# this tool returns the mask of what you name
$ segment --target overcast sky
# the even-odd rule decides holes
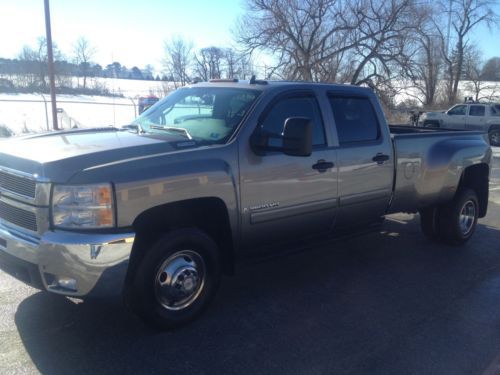
[[[220,46],[229,46],[235,43],[231,31],[244,10],[244,0],[59,0],[50,0],[53,39],[64,54],[69,55],[78,36],[85,36],[97,50],[94,60],[103,66],[117,60],[128,67],[137,66],[141,68],[149,63],[160,69],[163,52],[163,41],[175,35],[182,35],[193,42],[197,48],[213,45]],[[24,45],[34,45],[38,36],[45,35],[43,0],[0,0],[0,57],[12,58],[17,56]],[[474,38],[482,50],[484,59],[494,56],[500,56],[500,32],[498,28],[492,31],[482,28],[475,33]],[[497,2],[496,10],[500,14],[500,6]]]

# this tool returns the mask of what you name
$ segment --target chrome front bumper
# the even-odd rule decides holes
[[[23,264],[38,268],[43,288],[51,292],[75,297],[96,296],[115,296],[122,293],[135,234],[131,233],[109,234],[98,234],[76,233],[61,231],[46,231],[39,239],[0,223],[0,252],[5,254],[11,259],[19,259],[21,269]],[[18,278],[26,282],[25,278],[19,277]],[[8,272],[17,276],[15,272]]]

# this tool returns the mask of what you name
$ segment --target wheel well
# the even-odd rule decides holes
[[[131,276],[148,248],[165,233],[172,230],[183,228],[195,227],[207,233],[217,244],[221,252],[222,264],[224,273],[231,275],[234,271],[234,259],[232,235],[227,207],[221,199],[212,197],[186,200],[162,205],[151,208],[142,213],[134,220],[133,227],[136,235],[130,259],[128,276]]]
[[[487,212],[488,201],[489,191],[489,166],[486,164],[478,164],[466,168],[463,173],[461,179],[459,187],[466,187],[471,189],[475,191],[478,197],[479,203],[479,217],[484,217]]]

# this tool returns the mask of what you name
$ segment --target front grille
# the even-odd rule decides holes
[[[3,171],[0,171],[0,188],[4,189],[17,194],[32,198],[35,198],[36,188],[36,181],[23,177]]]
[[[33,212],[27,211],[11,205],[5,202],[0,201],[0,219],[18,226],[35,232],[38,230],[37,225],[36,216]]]

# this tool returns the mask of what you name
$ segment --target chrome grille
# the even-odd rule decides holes
[[[36,188],[36,181],[0,170],[0,188],[8,191],[17,194],[32,198],[35,198]]]
[[[0,219],[2,219],[17,226],[36,232],[38,230],[37,225],[36,217],[34,213],[11,205],[5,202],[0,201]]]

